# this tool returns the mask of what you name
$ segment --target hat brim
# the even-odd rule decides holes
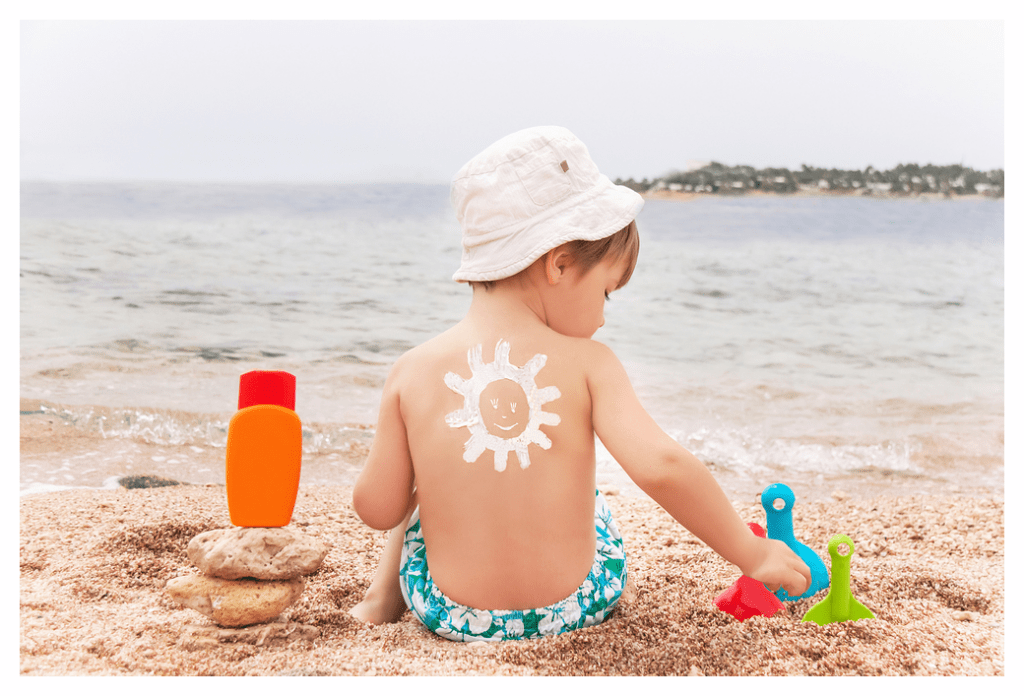
[[[528,267],[545,253],[567,242],[578,240],[595,241],[615,234],[636,218],[644,204],[644,199],[636,192],[624,186],[614,184],[602,174],[602,184],[594,187],[584,196],[573,197],[543,220],[533,220],[499,239],[495,239],[480,245],[463,249],[462,263],[452,279],[460,282],[479,281],[494,281],[513,276]]]

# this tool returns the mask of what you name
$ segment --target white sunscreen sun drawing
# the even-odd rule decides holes
[[[465,398],[463,408],[446,415],[446,423],[453,428],[468,427],[471,436],[465,444],[464,461],[474,463],[485,450],[493,450],[495,471],[505,471],[509,452],[515,451],[522,469],[530,466],[528,446],[535,443],[545,450],[551,447],[551,440],[539,429],[539,425],[557,425],[561,418],[556,414],[543,411],[544,405],[560,397],[560,391],[554,386],[538,388],[534,379],[547,360],[547,355],[536,354],[522,367],[511,365],[509,358],[511,347],[507,341],[499,340],[495,349],[494,362],[484,364],[481,344],[467,351],[471,377],[466,379],[453,372],[446,373],[444,380],[448,387]]]

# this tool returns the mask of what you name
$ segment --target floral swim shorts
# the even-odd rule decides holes
[[[617,604],[627,581],[626,559],[622,541],[604,497],[597,491],[595,504],[596,552],[591,571],[580,587],[566,599],[543,608],[523,610],[481,610],[460,605],[449,598],[434,584],[428,567],[418,508],[413,513],[405,534],[400,565],[400,585],[406,604],[426,627],[438,635],[454,641],[491,641],[514,640],[547,636],[601,623]]]

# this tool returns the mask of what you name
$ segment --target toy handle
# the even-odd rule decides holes
[[[795,537],[793,529],[792,512],[795,501],[795,495],[790,487],[781,483],[774,483],[765,488],[761,496],[761,502],[766,514],[766,521],[768,528],[768,537],[783,541],[792,546],[795,541]],[[776,508],[774,502],[781,499],[784,504],[781,508]]]
[[[854,544],[848,536],[841,534],[837,534],[833,536],[828,545],[828,551],[834,563],[842,559],[845,564],[849,566],[849,559],[852,555],[855,549]],[[839,544],[846,544],[849,548],[848,554],[842,554],[839,549]]]
[[[828,545],[828,551],[832,562],[831,585],[830,594],[833,598],[834,612],[839,616],[849,616],[849,601],[852,595],[849,588],[850,570],[850,560],[854,552],[854,544],[848,536],[841,534],[837,534],[832,537]],[[849,549],[847,554],[842,554],[839,547],[843,544],[847,545]]]

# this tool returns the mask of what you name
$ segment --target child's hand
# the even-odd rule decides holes
[[[744,574],[763,583],[774,593],[782,586],[791,597],[801,596],[811,584],[811,573],[806,564],[783,542],[771,539],[757,538],[763,548],[761,561],[751,569],[743,570]]]

